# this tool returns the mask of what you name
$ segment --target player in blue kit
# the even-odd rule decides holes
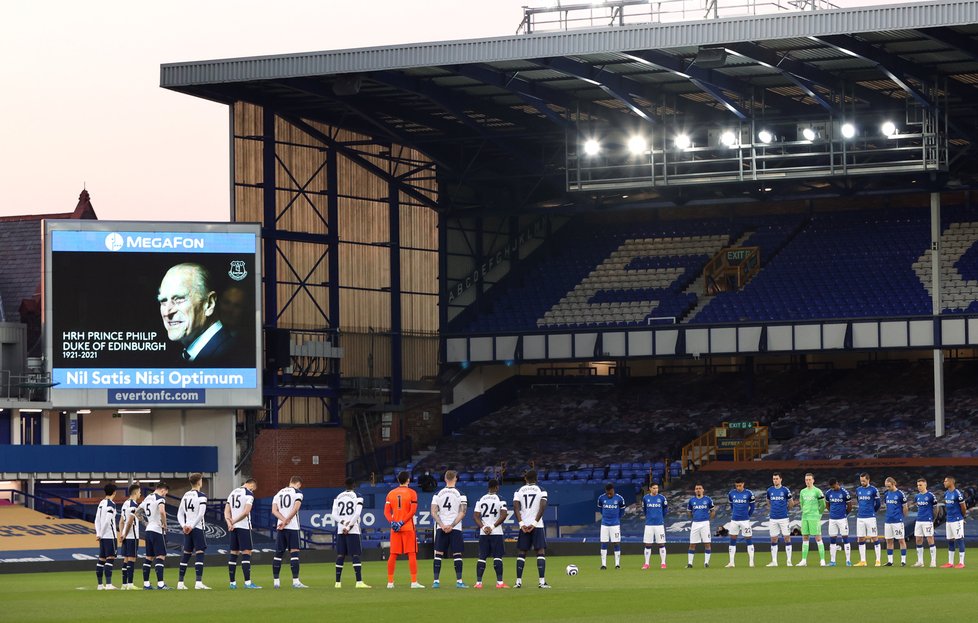
[[[649,493],[644,496],[642,502],[645,519],[645,524],[643,540],[644,544],[644,561],[643,570],[648,569],[653,543],[659,544],[660,568],[666,569],[666,548],[664,518],[668,511],[668,503],[665,497],[659,493],[659,484],[651,483],[649,487]]]
[[[743,478],[736,478],[735,483],[735,488],[728,493],[728,500],[730,504],[732,514],[729,532],[730,536],[729,555],[730,559],[727,568],[735,567],[736,548],[738,536],[742,536],[746,544],[750,567],[754,567],[754,546],[752,540],[751,518],[756,508],[756,499],[752,491],[745,488],[745,482]]]
[[[904,521],[907,511],[907,502],[904,493],[897,489],[895,478],[889,477],[885,480],[886,490],[883,497],[886,511],[884,527],[885,537],[887,545],[887,562],[885,566],[893,566],[893,548],[894,540],[898,540],[901,548],[901,566],[906,566],[906,557],[907,549],[905,537],[905,526]]]
[[[964,515],[967,511],[963,494],[956,487],[956,478],[947,476],[944,481],[945,490],[946,536],[948,544],[948,563],[941,568],[964,568],[965,550],[964,527]],[[954,564],[954,553],[956,546],[959,552],[959,561],[957,565]]]
[[[791,558],[792,550],[788,512],[794,503],[790,489],[782,485],[782,477],[780,473],[773,473],[772,478],[773,486],[768,488],[766,494],[770,506],[769,519],[772,559],[767,567],[777,567],[779,539],[783,539],[785,545],[787,566],[792,566]]]
[[[876,566],[881,566],[881,548],[878,538],[878,527],[876,513],[879,509],[881,504],[879,493],[875,486],[871,485],[869,474],[864,472],[860,476],[860,486],[856,488],[857,508],[857,538],[859,546],[860,561],[854,565],[861,568],[867,566],[866,557],[866,542],[873,542],[876,556]]]
[[[705,556],[704,567],[709,568],[712,545],[712,534],[709,522],[715,517],[716,512],[715,505],[712,499],[705,495],[703,484],[697,483],[694,488],[694,497],[690,498],[686,506],[687,510],[690,514],[692,521],[690,529],[690,536],[687,568],[692,568],[696,545],[701,542],[704,546]]]
[[[601,516],[600,539],[600,548],[601,570],[606,570],[608,542],[614,543],[615,568],[620,570],[620,563],[621,551],[620,547],[621,533],[621,519],[624,513],[625,503],[624,498],[615,492],[613,484],[609,483],[605,487],[605,494],[599,496],[597,503],[597,509]]]
[[[836,566],[836,556],[838,548],[837,537],[844,549],[847,567],[852,566],[851,559],[851,548],[849,540],[849,530],[848,515],[852,508],[852,495],[835,479],[831,479],[829,483],[830,487],[825,496],[829,512],[829,519],[828,530],[830,541],[830,560],[828,567]]]
[[[917,494],[913,497],[917,511],[917,519],[915,523],[914,533],[916,542],[917,561],[913,567],[924,567],[924,555],[922,547],[925,537],[930,548],[931,560],[930,567],[936,567],[937,551],[934,536],[934,509],[936,505],[936,497],[927,490],[927,481],[921,477],[917,482]]]

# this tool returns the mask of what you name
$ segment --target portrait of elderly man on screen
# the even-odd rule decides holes
[[[223,326],[216,313],[218,297],[207,269],[196,263],[181,263],[170,268],[165,274],[160,284],[157,298],[164,327],[170,341],[181,343],[183,348],[181,354],[184,363],[209,367],[240,367],[248,363],[243,357],[238,343],[231,331]]]

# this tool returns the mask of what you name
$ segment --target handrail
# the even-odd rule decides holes
[[[94,520],[94,512],[88,510],[88,506],[80,502],[54,494],[46,494],[42,496],[31,494],[15,489],[0,489],[0,493],[11,493],[11,501],[16,504],[21,504],[26,507],[28,507],[27,500],[33,501],[33,505],[29,507],[33,510],[47,514],[56,514],[59,518],[64,519],[66,508],[78,507],[82,520],[88,521],[89,513]],[[48,513],[44,510],[38,510],[37,505],[43,506],[48,505],[57,509],[57,512]],[[22,502],[15,500],[18,496],[23,497],[24,501]]]
[[[700,467],[706,463],[717,458],[717,447],[716,428],[714,427],[682,448],[682,471],[685,473],[694,468]]]
[[[751,461],[767,452],[769,444],[769,430],[768,426],[757,426],[753,434],[744,439],[741,443],[734,447],[734,461]]]

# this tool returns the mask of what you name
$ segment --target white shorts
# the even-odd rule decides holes
[[[752,529],[750,520],[732,520],[728,525],[729,534],[733,537],[740,535],[746,538],[752,538]]]
[[[870,518],[857,518],[857,537],[871,537],[875,538],[878,537],[878,525],[876,517]]]
[[[608,542],[617,543],[621,542],[621,533],[620,526],[608,526],[602,525],[600,528],[600,542],[604,543]]]
[[[890,540],[896,539],[897,540],[901,540],[905,539],[905,524],[901,522],[899,523],[884,523],[884,535],[885,539]]]
[[[782,536],[786,538],[790,538],[790,527],[788,518],[782,519],[770,519],[769,526],[770,536],[773,538],[777,538],[778,536]]]
[[[964,523],[963,519],[958,521],[950,522],[946,522],[946,539],[964,539]]]
[[[848,519],[828,519],[828,537],[835,537],[840,536],[845,537],[849,537],[849,526]]]
[[[709,521],[705,521],[701,522],[692,522],[690,532],[690,536],[689,540],[690,544],[705,543],[712,543],[712,535]]]
[[[664,526],[646,525],[644,528],[644,534],[643,543],[647,544],[651,544],[655,543],[664,544],[666,543],[665,536],[665,530]]]
[[[914,534],[915,537],[934,537],[934,525],[932,521],[918,521],[915,523]]]

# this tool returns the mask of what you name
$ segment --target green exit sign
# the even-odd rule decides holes
[[[728,422],[725,426],[729,429],[750,429],[756,427],[756,422]]]

